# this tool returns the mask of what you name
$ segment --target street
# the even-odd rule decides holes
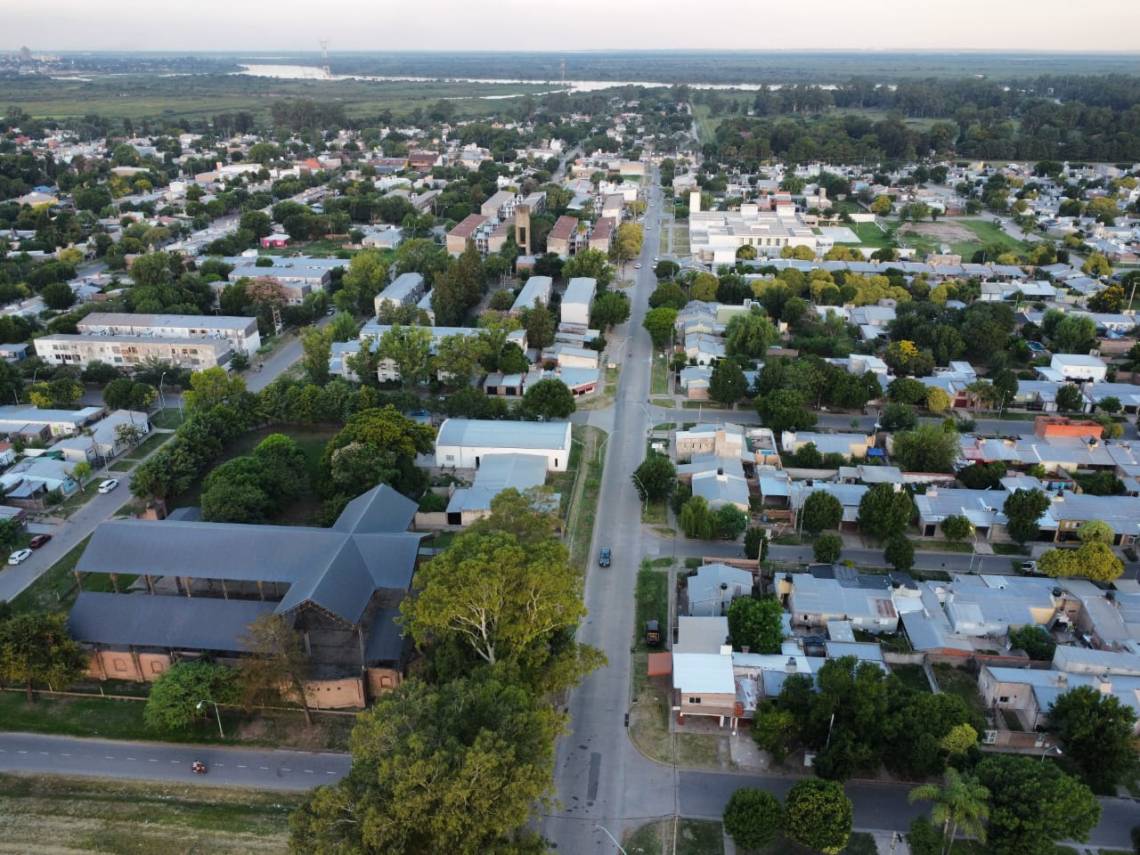
[[[203,784],[263,789],[306,790],[320,784],[337,780],[347,773],[351,761],[348,754],[235,748],[87,739],[18,733],[0,733],[0,771],[56,774]],[[205,762],[209,772],[198,776],[189,767],[197,759]]]

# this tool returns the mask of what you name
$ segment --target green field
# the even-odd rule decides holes
[[[877,223],[856,223],[849,226],[860,239],[861,245],[876,249],[888,246],[896,246],[912,248],[923,254],[938,253],[944,245],[949,247],[951,253],[961,255],[964,261],[970,261],[974,254],[987,246],[999,245],[1006,251],[1021,254],[1027,250],[1027,244],[1012,238],[990,220],[980,219],[941,219],[935,222],[926,221],[918,224],[901,223],[896,220],[881,220]]]
[[[171,784],[125,782],[40,775],[36,776],[0,774],[0,826],[4,851],[30,853],[91,852],[167,855],[171,853],[218,853],[224,855],[283,853],[287,849],[288,815],[304,798],[298,794]]]
[[[481,100],[481,96],[537,93],[547,88],[540,84],[488,84],[457,82],[298,81],[217,74],[167,78],[147,75],[122,75],[98,77],[89,82],[75,80],[15,79],[5,80],[5,104],[22,108],[36,118],[65,118],[95,115],[111,118],[202,119],[243,110],[264,119],[275,101],[302,98],[343,105],[348,117],[371,117],[387,109],[403,114],[418,108],[427,110],[443,99],[453,106],[458,119],[489,115],[502,109],[500,100]]]

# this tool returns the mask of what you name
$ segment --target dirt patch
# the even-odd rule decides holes
[[[951,222],[926,222],[914,224],[908,224],[897,229],[899,235],[914,234],[949,243],[957,243],[977,240],[977,235],[967,227]]]

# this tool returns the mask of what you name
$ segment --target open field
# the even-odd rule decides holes
[[[300,795],[225,788],[133,783],[108,780],[87,780],[53,776],[29,776],[0,774],[0,852],[39,853],[88,852],[163,855],[170,853],[255,853],[283,853],[287,850],[288,814],[301,801]]]
[[[113,119],[206,119],[222,113],[244,111],[265,119],[274,102],[302,98],[343,106],[348,117],[372,117],[387,109],[404,114],[418,108],[427,109],[446,98],[458,117],[468,118],[487,115],[502,108],[499,100],[479,100],[483,96],[499,96],[541,91],[547,87],[530,84],[495,84],[427,82],[312,81],[286,80],[224,75],[195,75],[191,77],[125,76],[99,77],[89,82],[34,79],[5,81],[5,103],[22,108],[35,117],[64,119],[94,114]]]
[[[985,219],[942,219],[936,222],[900,223],[896,220],[882,221],[878,223],[857,223],[850,226],[859,238],[862,245],[875,249],[893,245],[913,248],[922,253],[938,253],[943,246],[948,246],[951,253],[961,255],[964,261],[970,261],[974,253],[989,245],[1001,245],[1006,252],[1023,253],[1027,245],[1009,236],[997,225]]]
[[[67,610],[74,601],[77,593],[76,583],[72,573],[90,538],[86,538],[61,558],[10,603],[14,612],[48,611]],[[88,591],[111,591],[110,576],[101,574],[90,578],[85,586]],[[121,580],[124,585],[134,578],[122,575]]]

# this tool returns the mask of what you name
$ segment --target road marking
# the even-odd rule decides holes
[[[214,764],[216,768],[217,767],[224,767],[225,764],[220,762]]]
[[[129,761],[135,761],[136,759],[136,758],[128,756],[126,759]]]
[[[24,755],[28,754],[28,751],[26,750],[18,750],[17,753]]]
[[[281,767],[281,771],[286,773],[291,772],[291,769],[287,767]]]
[[[181,762],[178,760],[170,760],[169,762],[172,764],[178,764]]]
[[[64,757],[69,757],[73,756],[70,753],[66,752],[61,752],[61,756]]]
[[[326,771],[325,775],[333,775],[337,774],[335,772],[330,770],[331,771]]]
[[[257,768],[261,769],[259,770],[268,771],[270,767],[266,766],[260,766]]]
[[[303,770],[306,774],[314,774],[314,771],[310,769],[307,769]]]
[[[155,763],[159,762],[157,758],[147,758],[148,762]]]
[[[49,756],[49,752],[45,751],[40,751],[37,753],[41,756]]]
[[[247,768],[247,765],[243,764],[238,764],[237,767],[238,768],[244,769]]]

